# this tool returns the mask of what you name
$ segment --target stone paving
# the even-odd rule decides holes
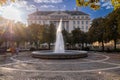
[[[60,60],[54,60],[40,59],[32,58],[30,52],[22,52],[15,56],[6,58],[6,60],[2,61],[0,61],[0,80],[120,80],[120,54],[109,53],[99,53],[89,52],[88,57],[86,58],[74,59],[66,60],[68,59]]]

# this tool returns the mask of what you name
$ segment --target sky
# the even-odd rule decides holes
[[[71,11],[75,10],[76,6],[77,8],[76,4],[76,0],[16,0],[16,2],[14,3],[9,2],[9,0],[8,1],[5,5],[4,5],[0,7],[0,16],[4,16],[3,17],[17,21],[19,21],[23,23],[26,23],[27,25],[27,21],[28,15],[34,12],[38,9],[40,11],[56,11],[61,10],[61,11],[65,10],[69,10]],[[97,18],[100,17],[104,17],[108,14],[113,11],[113,7],[110,1],[111,0],[106,0],[108,2],[103,1],[105,0],[99,0],[102,2],[100,2],[101,8],[98,10],[94,10],[88,7],[78,7],[78,10],[86,13],[90,15],[91,19]]]

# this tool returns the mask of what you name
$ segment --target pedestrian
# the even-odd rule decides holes
[[[19,51],[19,47],[16,47],[16,55],[18,55]]]
[[[10,51],[11,49],[11,54],[14,55],[15,53],[15,49],[16,48],[12,47],[11,47]]]

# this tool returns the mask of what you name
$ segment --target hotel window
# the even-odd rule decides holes
[[[32,19],[35,19],[35,16],[32,16]]]
[[[32,23],[34,24],[35,22],[33,19]]]
[[[37,24],[39,24],[39,21],[36,21]]]
[[[73,29],[75,29],[75,26],[73,26]]]
[[[75,19],[75,16],[72,18]]]
[[[84,24],[84,21],[82,21],[82,24]]]
[[[89,19],[88,15],[87,17],[86,15],[86,19]]]
[[[39,16],[36,16],[36,19],[39,19]]]
[[[63,22],[62,27],[63,25],[63,29],[64,27],[65,22]]]
[[[73,21],[73,24],[75,24],[75,21]]]
[[[67,25],[66,30],[69,31],[69,27]]]
[[[84,19],[84,16],[80,17],[83,19]]]
[[[56,22],[54,22],[54,25],[56,25]]]
[[[82,30],[84,30],[84,26],[82,26]]]
[[[86,24],[88,24],[88,21],[86,21]]]
[[[69,31],[69,26],[68,21],[66,25],[67,25],[66,28],[67,26],[67,31]]]
[[[68,16],[66,16],[66,19],[68,19]]]
[[[88,26],[86,26],[86,30],[88,30]]]
[[[43,21],[43,24],[45,24],[45,21]]]
[[[41,22],[42,21],[39,21],[39,25]]]
[[[77,25],[78,24],[81,22],[77,21]]]

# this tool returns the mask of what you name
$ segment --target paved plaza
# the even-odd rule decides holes
[[[32,58],[31,56],[31,52],[21,52],[23,53],[19,53],[19,55],[16,55],[11,57],[7,57],[6,60],[0,61],[0,80],[120,80],[120,54],[118,53],[106,53],[94,52],[90,52],[88,53],[88,57],[86,58],[75,59],[71,59],[67,60],[68,59],[60,60],[52,60],[42,59]]]

